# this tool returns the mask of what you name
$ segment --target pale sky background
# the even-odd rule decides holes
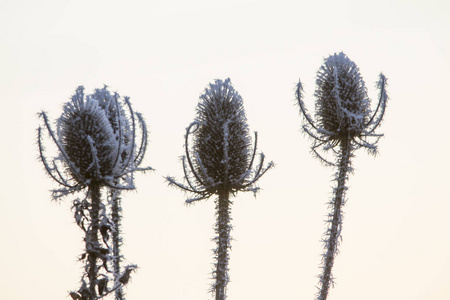
[[[377,132],[386,134],[379,144],[379,155],[374,158],[359,149],[353,162],[355,173],[350,178],[343,230],[343,242],[334,269],[337,285],[330,293],[330,300],[421,299],[441,300],[450,299],[450,125],[450,2],[446,0],[317,1],[197,0],[188,1],[0,0],[0,99],[4,116],[0,120],[0,164],[2,168],[0,184],[0,299],[26,300],[37,299],[69,299],[66,291],[78,289],[82,266],[76,259],[83,249],[82,232],[73,221],[70,198],[60,203],[52,202],[50,190],[58,186],[45,173],[38,157],[36,142],[37,113],[44,109],[54,121],[78,85],[84,85],[88,93],[106,84],[122,95],[130,96],[134,109],[142,113],[148,122],[150,143],[145,162],[157,170],[152,173],[137,175],[137,192],[124,193],[124,256],[139,267],[127,289],[128,299],[187,300],[211,299],[208,290],[211,283],[214,212],[213,199],[188,207],[184,205],[185,194],[167,186],[162,176],[171,175],[180,179],[185,129],[194,118],[198,97],[210,81],[230,77],[235,88],[243,97],[250,128],[259,132],[259,148],[277,166],[260,180],[261,191],[255,199],[251,194],[238,194],[232,208],[233,225],[228,300],[313,299],[317,285],[327,203],[331,195],[333,170],[323,166],[310,153],[310,142],[300,130],[302,121],[294,97],[294,88],[300,77],[304,84],[306,103],[312,111],[315,74],[326,56],[343,50],[358,66],[375,103],[378,95],[373,85],[382,71],[388,77],[390,98],[384,122]]]

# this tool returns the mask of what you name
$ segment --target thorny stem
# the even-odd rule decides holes
[[[338,238],[339,239],[342,227],[342,208],[345,203],[346,180],[347,180],[350,169],[351,145],[349,138],[341,139],[341,155],[338,166],[339,170],[338,177],[336,178],[337,186],[334,191],[335,195],[330,204],[332,207],[332,214],[329,215],[329,227],[326,234],[325,244],[326,252],[323,256],[323,272],[320,276],[320,280],[321,288],[318,294],[318,300],[326,300],[328,295],[329,288],[333,281],[332,274],[332,268],[334,264],[334,260],[337,253],[338,243],[339,245]]]
[[[229,190],[224,188],[223,190],[219,192],[219,197],[216,202],[217,215],[216,232],[217,236],[216,237],[217,247],[215,251],[217,263],[216,264],[215,277],[216,281],[213,287],[213,291],[215,292],[215,300],[226,300],[226,286],[229,281],[228,272],[228,267],[229,257],[228,250],[230,247],[230,232],[232,227],[230,223],[231,221],[230,214],[231,210],[229,197],[230,193]]]
[[[119,280],[118,276],[120,276],[121,271],[120,267],[121,259],[120,249],[121,243],[120,232],[121,234],[121,204],[120,191],[116,189],[111,189],[111,201],[112,205],[111,212],[112,221],[114,228],[112,232],[113,244],[113,264],[115,281]],[[122,286],[115,291],[115,300],[123,300],[124,298]]]
[[[89,284],[89,292],[91,299],[88,300],[95,300],[97,297],[95,288],[97,283],[98,266],[97,265],[98,254],[99,244],[98,240],[99,222],[99,217],[101,196],[100,185],[94,181],[89,187],[90,191],[91,199],[91,208],[89,212],[91,220],[91,225],[87,233],[86,248],[88,255],[88,264],[86,268],[88,274]]]

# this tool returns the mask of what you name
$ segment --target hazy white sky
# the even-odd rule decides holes
[[[350,177],[343,231],[343,242],[334,269],[337,285],[330,293],[330,299],[426,299],[437,300],[450,299],[450,174],[449,150],[450,20],[450,2],[445,0],[317,1],[233,1],[195,0],[191,1],[1,0],[0,5],[0,97],[4,115],[0,120],[1,156],[0,238],[0,298],[20,300],[41,299],[66,299],[68,290],[78,289],[82,266],[76,259],[83,249],[82,233],[73,221],[70,198],[60,203],[51,202],[50,190],[57,185],[46,176],[39,160],[36,143],[37,113],[44,108],[53,120],[60,116],[62,104],[69,99],[79,84],[89,91],[107,84],[115,91],[130,96],[134,108],[145,116],[150,130],[150,144],[145,162],[157,170],[152,173],[137,176],[137,192],[124,193],[124,256],[140,267],[128,287],[128,299],[189,300],[207,299],[212,267],[214,208],[212,199],[189,207],[184,206],[184,193],[166,186],[163,175],[182,176],[179,156],[183,154],[183,137],[186,126],[193,120],[198,97],[210,81],[230,77],[235,88],[243,97],[250,128],[259,132],[259,148],[277,166],[260,180],[261,191],[256,199],[250,194],[238,194],[232,208],[234,230],[230,266],[229,299],[267,300],[313,299],[316,289],[327,205],[332,189],[333,170],[322,166],[310,153],[310,142],[300,131],[301,121],[294,97],[294,87],[300,77],[305,86],[306,105],[312,110],[315,75],[324,57],[343,50],[359,67],[372,99],[376,100],[375,82],[380,71],[388,77],[390,100],[384,122],[378,131],[386,134],[379,144],[379,154],[375,159],[360,149],[353,162],[355,173]]]

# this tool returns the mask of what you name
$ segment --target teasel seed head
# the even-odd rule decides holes
[[[187,184],[179,183],[172,177],[166,177],[169,184],[196,195],[186,200],[187,203],[209,198],[212,195],[226,191],[233,194],[239,191],[251,191],[256,193],[259,189],[255,184],[259,178],[274,165],[271,161],[264,167],[265,156],[260,152],[259,157],[259,163],[254,167],[257,147],[257,135],[255,131],[255,138],[253,147],[250,136],[242,98],[233,87],[229,78],[222,80],[216,80],[207,87],[201,96],[197,108],[197,114],[195,120],[186,128],[185,143],[185,156],[182,157],[184,177]],[[191,138],[193,142],[193,147],[188,146]]]
[[[71,101],[65,104],[63,113],[58,121],[58,138],[65,152],[75,168],[75,170],[70,170],[71,174],[79,181],[84,181],[89,180],[99,182],[104,178],[113,176],[114,171],[115,161],[118,154],[118,150],[116,138],[112,125],[105,110],[101,107],[98,100],[89,96],[85,99],[81,96],[82,88],[79,88],[76,95],[73,96]]]
[[[251,140],[241,97],[231,84],[230,79],[223,80],[216,80],[215,83],[210,85],[200,97],[201,100],[197,108],[197,116],[195,121],[199,124],[197,129],[194,133],[194,152],[198,154],[196,166],[196,170],[202,181],[207,182],[211,180],[216,183],[228,184],[245,176],[247,171],[251,152]]]
[[[122,97],[118,94],[109,92],[106,86],[101,89],[96,89],[93,94],[84,95],[84,87],[79,86],[71,99],[63,107],[63,114],[56,120],[57,128],[55,133],[45,112],[39,114],[45,125],[38,128],[38,136],[39,156],[47,172],[62,188],[53,190],[53,196],[55,200],[88,187],[91,183],[118,189],[134,189],[134,171],[142,171],[153,170],[149,167],[140,167],[147,148],[147,128],[142,115],[133,111],[128,97]],[[56,146],[57,155],[53,157],[47,157],[44,142],[46,134]]]
[[[343,52],[332,55],[325,59],[324,63],[317,73],[315,97],[316,95],[316,116],[319,126],[335,135],[336,140],[343,136],[356,136],[361,134],[364,130],[364,125],[368,120],[370,112],[370,102],[365,84],[355,63],[348,58]]]
[[[300,80],[297,85],[296,96],[304,122],[302,129],[313,141],[311,149],[314,154],[322,162],[330,166],[336,166],[334,162],[329,161],[325,155],[330,149],[335,156],[339,151],[337,147],[350,140],[353,151],[363,147],[374,156],[377,152],[377,143],[383,135],[374,132],[382,122],[387,104],[388,96],[386,91],[387,79],[381,72],[376,85],[380,95],[373,113],[371,109],[371,101],[368,97],[367,90],[358,68],[344,53],[340,52],[325,59],[317,74],[315,95],[316,99],[315,106],[315,119],[310,115],[303,101],[303,86]]]

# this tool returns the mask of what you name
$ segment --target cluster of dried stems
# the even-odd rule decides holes
[[[56,132],[52,128],[45,112],[40,113],[44,126],[38,128],[38,141],[40,156],[47,172],[61,187],[53,191],[54,200],[81,191],[84,196],[73,201],[73,209],[76,222],[85,234],[85,251],[79,259],[86,263],[80,289],[69,293],[74,300],[93,300],[102,298],[114,292],[116,300],[124,300],[122,287],[126,285],[136,265],[120,266],[123,258],[120,252],[121,238],[121,190],[134,189],[134,172],[152,169],[139,167],[142,162],[147,144],[147,131],[143,116],[133,111],[128,98],[123,99],[116,93],[112,94],[104,87],[85,97],[83,87],[79,87],[73,97],[64,107],[63,113],[57,121]],[[184,176],[182,183],[171,177],[165,177],[169,184],[190,194],[185,203],[192,203],[215,196],[216,212],[214,262],[212,292],[216,300],[225,300],[229,278],[229,261],[232,197],[238,192],[250,191],[256,194],[259,188],[255,183],[274,165],[272,161],[265,165],[265,154],[257,154],[257,135],[255,131],[253,144],[249,131],[242,98],[232,85],[229,78],[209,84],[201,96],[197,107],[195,120],[186,128],[185,141],[185,155],[181,158]],[[325,300],[333,282],[332,269],[337,252],[341,235],[343,214],[342,209],[346,201],[346,183],[352,170],[351,161],[356,149],[365,148],[374,156],[377,152],[377,144],[382,135],[375,133],[383,118],[388,98],[386,91],[387,79],[381,73],[377,85],[379,97],[376,109],[372,112],[365,84],[355,63],[342,52],[327,57],[317,74],[315,96],[315,118],[310,116],[303,101],[303,87],[300,81],[297,86],[296,96],[304,122],[302,129],[313,140],[312,151],[324,164],[337,168],[332,198],[328,203],[331,210],[327,218],[328,227],[323,237],[324,249],[317,299]],[[46,135],[56,145],[57,155],[49,159],[45,152],[43,141]],[[323,155],[330,152],[335,159],[331,161]],[[102,189],[107,189],[106,202],[102,195]]]

